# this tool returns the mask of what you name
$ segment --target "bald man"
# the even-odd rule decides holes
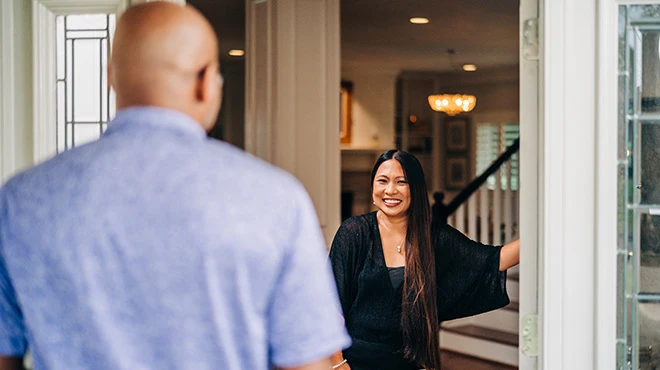
[[[221,96],[217,40],[210,25],[195,9],[157,1],[128,9],[118,22],[109,69],[110,81],[116,92],[118,113],[100,140],[66,152],[13,178],[0,191],[0,369],[21,368],[21,358],[30,348],[36,369],[135,369],[255,370],[276,366],[286,369],[325,370],[332,366],[327,357],[350,344],[338,312],[339,307],[316,214],[304,189],[293,177],[230,146],[206,137],[219,111]]]

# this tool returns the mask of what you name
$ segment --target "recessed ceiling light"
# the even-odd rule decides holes
[[[420,17],[412,17],[414,18],[410,18],[410,22],[414,24],[425,24],[429,23],[429,19],[428,18]]]
[[[472,64],[466,64],[464,65],[463,66],[463,70],[467,72],[473,72],[477,70],[477,69],[476,65]]]
[[[233,49],[228,52],[229,56],[238,57],[244,56],[245,52],[244,50],[237,49]]]

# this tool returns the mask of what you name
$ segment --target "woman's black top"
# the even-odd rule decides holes
[[[352,346],[344,351],[344,356],[353,370],[405,370],[420,369],[419,365],[404,359],[401,351],[403,347],[402,333],[400,328],[403,284],[393,284],[391,273],[385,263],[376,214],[372,213],[350,218],[343,223],[336,234],[329,253],[347,329],[353,341]],[[509,299],[506,290],[506,271],[499,272],[500,247],[487,246],[471,240],[448,224],[433,229],[432,236],[435,255],[439,320],[442,321],[479,314],[508,305]]]

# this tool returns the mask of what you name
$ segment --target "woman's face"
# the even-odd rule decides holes
[[[374,180],[372,197],[375,204],[383,213],[389,217],[405,216],[410,206],[410,189],[405,177],[403,169],[400,163],[393,158],[382,163],[378,169]]]

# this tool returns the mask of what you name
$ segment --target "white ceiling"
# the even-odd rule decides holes
[[[458,68],[465,63],[475,63],[481,70],[518,64],[518,21],[519,0],[341,0],[341,38],[342,66],[394,70],[447,71]],[[245,47],[245,0],[188,0],[208,17],[220,36],[221,52],[224,57],[229,49]],[[430,18],[430,23],[425,25],[413,25],[407,20],[415,15]],[[447,52],[450,47],[458,52],[450,61]]]

